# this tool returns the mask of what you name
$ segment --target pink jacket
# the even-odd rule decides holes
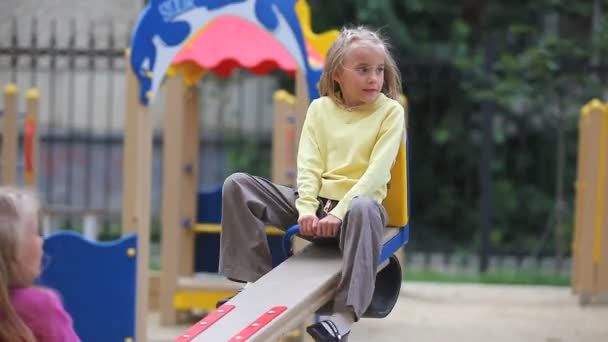
[[[29,287],[25,288],[14,288],[10,290],[10,296],[17,313],[33,333],[38,342],[81,342],[74,330],[72,318],[65,310],[59,296],[53,291],[49,289],[37,287]]]

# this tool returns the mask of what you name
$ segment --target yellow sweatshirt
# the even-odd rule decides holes
[[[297,159],[297,187],[299,195],[296,205],[300,217],[307,215],[315,215],[319,204],[316,197],[321,197],[340,201],[330,214],[342,220],[350,208],[352,199],[357,196],[367,196],[382,204],[387,192],[387,184],[390,179],[390,170],[395,160],[405,130],[405,116],[403,106],[381,93],[374,102],[349,109],[337,105],[330,97],[321,97],[310,104],[302,130]]]

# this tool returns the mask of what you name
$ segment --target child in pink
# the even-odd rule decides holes
[[[41,274],[42,240],[38,233],[38,204],[34,194],[24,190],[9,188],[0,188],[0,341],[39,342],[69,342],[80,341],[73,328],[72,319],[63,307],[58,295],[51,290],[34,286],[33,281]]]
[[[80,340],[74,332],[72,319],[64,309],[61,301],[58,295],[53,291],[48,289],[33,287],[27,287],[25,288],[14,288],[9,290],[12,303],[16,312],[33,333],[37,342],[50,341],[63,341],[68,342]]]

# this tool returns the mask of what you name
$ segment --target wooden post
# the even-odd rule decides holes
[[[13,84],[9,84],[4,89],[4,107],[2,141],[2,185],[16,185],[17,153],[17,146],[18,142],[17,137],[17,119],[18,105],[17,100],[18,94],[18,90],[17,86]]]
[[[137,244],[138,255],[137,264],[137,287],[136,310],[136,341],[147,341],[147,328],[148,296],[149,286],[148,282],[149,272],[149,250],[150,228],[150,210],[152,163],[152,114],[148,107],[140,105],[140,110],[133,114],[136,116],[136,121],[137,139],[135,151],[135,175],[136,175],[133,200],[134,198],[135,212],[134,221],[136,225],[138,237]]]
[[[583,129],[586,135],[581,137],[581,143],[585,149],[585,153],[582,157],[582,163],[580,167],[581,173],[577,176],[579,185],[583,191],[577,193],[577,204],[580,208],[580,219],[576,221],[575,240],[576,245],[574,262],[577,279],[574,283],[574,288],[580,295],[579,302],[587,305],[593,296],[599,293],[598,282],[599,278],[601,250],[601,231],[605,221],[604,212],[606,197],[605,189],[606,185],[607,152],[608,136],[608,123],[604,118],[606,114],[606,108],[601,102],[594,100],[583,108],[583,121],[586,125]]]
[[[580,293],[581,289],[580,281],[581,277],[580,271],[581,265],[581,243],[584,229],[585,217],[585,207],[584,198],[586,197],[587,187],[586,170],[588,154],[587,148],[589,137],[589,127],[590,119],[588,111],[588,106],[584,106],[581,110],[579,121],[579,140],[577,158],[577,173],[575,185],[576,196],[575,205],[574,230],[572,246],[572,265],[571,280],[572,288],[574,293]]]
[[[38,141],[39,137],[37,123],[37,119],[39,108],[39,93],[37,89],[31,88],[26,93],[26,109],[24,143],[24,181],[25,185],[33,189],[37,189],[37,183],[39,147]]]
[[[307,81],[305,73],[299,70],[298,70],[296,74],[296,83],[295,87],[296,97],[295,109],[296,119],[295,146],[297,156],[297,151],[300,137],[305,117],[308,109],[309,103]]]
[[[123,170],[123,234],[137,233],[137,264],[136,319],[136,341],[147,342],[147,332],[149,257],[151,180],[152,168],[152,114],[149,109],[138,101],[137,91],[138,85],[135,76],[129,66],[127,73],[127,106],[125,116],[125,132]]]
[[[295,84],[296,100],[295,105],[296,125],[294,141],[295,152],[294,153],[294,160],[291,161],[293,170],[297,170],[297,153],[299,146],[299,142],[303,125],[305,119],[309,104],[308,92],[306,75],[303,71],[299,70],[296,73],[296,86]],[[297,252],[307,245],[306,241],[299,238],[294,238],[294,252]]]
[[[182,196],[181,181],[183,164],[182,149],[182,137],[184,126],[184,86],[182,80],[176,76],[166,79],[166,97],[167,101],[164,113],[163,169],[161,222],[162,223],[161,258],[161,277],[160,282],[161,290],[160,307],[161,325],[174,325],[177,319],[175,310],[173,306],[173,298],[176,291],[177,281],[182,253],[179,249],[179,237],[181,229],[181,216]]]
[[[183,254],[181,262],[181,270],[180,275],[185,276],[191,276],[194,272],[195,234],[193,229],[197,221],[197,206],[199,175],[199,169],[200,121],[201,91],[196,84],[187,88],[185,95],[185,108],[182,149],[183,153],[181,181],[182,197],[181,217],[183,225],[180,236],[180,249]]]
[[[589,125],[587,145],[587,155],[584,168],[586,172],[584,176],[586,183],[585,188],[590,191],[585,191],[583,201],[584,205],[583,222],[580,246],[580,280],[582,302],[585,302],[593,286],[593,275],[594,271],[593,260],[593,222],[595,215],[595,205],[597,188],[598,168],[595,161],[599,153],[599,144],[600,128],[599,121],[600,105],[598,102],[597,107],[591,107],[589,111]]]
[[[307,81],[305,73],[299,70],[296,73],[296,84],[295,86],[296,98],[294,107],[295,111],[296,123],[294,141],[294,149],[293,160],[290,161],[290,169],[297,170],[297,153],[302,129],[308,108],[309,104]],[[301,251],[309,243],[305,240],[297,237],[294,238],[293,247],[294,253]],[[296,183],[296,179],[294,179],[293,184],[295,187]],[[298,176],[295,174],[294,178]]]
[[[274,108],[273,127],[272,152],[272,181],[275,183],[288,186],[295,186],[295,137],[296,125],[291,123],[290,120],[295,118],[295,111],[294,107],[295,101],[295,97],[291,95],[284,90],[278,90],[273,97]],[[287,134],[290,128],[292,132],[291,137]]]
[[[127,67],[126,76],[127,80],[125,121],[123,149],[123,194],[122,229],[123,235],[137,232],[137,227],[134,220],[135,214],[135,205],[134,201],[135,191],[135,180],[137,179],[136,170],[136,150],[135,150],[137,138],[137,119],[136,115],[140,107],[138,99],[138,82],[129,62],[129,52],[126,50]]]
[[[301,133],[309,104],[307,81],[305,72],[301,70],[297,70],[296,75],[296,80],[295,91],[296,95],[295,110],[296,121],[295,125],[294,148],[293,160],[291,162],[291,169],[297,170],[297,155]],[[302,339],[303,342],[308,342],[313,340],[305,331],[305,327],[315,322],[315,316],[309,316],[302,324],[299,328]],[[296,237],[293,242],[293,248],[295,254],[300,251],[310,243],[303,239]],[[296,178],[292,184],[296,185]]]
[[[593,261],[596,273],[593,295],[599,295],[608,293],[608,105],[604,104],[599,120],[600,130],[600,143],[598,160],[599,166],[597,185],[597,206],[595,214],[594,227]]]

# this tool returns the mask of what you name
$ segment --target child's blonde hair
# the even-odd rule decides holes
[[[338,103],[344,106],[344,100],[339,85],[335,80],[337,74],[342,68],[344,58],[349,51],[358,44],[367,44],[384,47],[385,55],[384,80],[382,91],[386,96],[398,101],[401,94],[401,78],[399,70],[394,60],[389,51],[389,45],[379,32],[373,31],[363,26],[353,28],[343,28],[340,34],[329,49],[326,57],[324,69],[319,82],[319,91],[321,96],[328,96]]]
[[[16,340],[35,341],[31,332],[15,311],[10,298],[9,289],[13,287],[22,287],[31,286],[33,281],[25,274],[17,253],[26,236],[26,225],[29,219],[36,215],[39,206],[36,195],[32,192],[27,190],[7,187],[0,187],[0,341]]]

